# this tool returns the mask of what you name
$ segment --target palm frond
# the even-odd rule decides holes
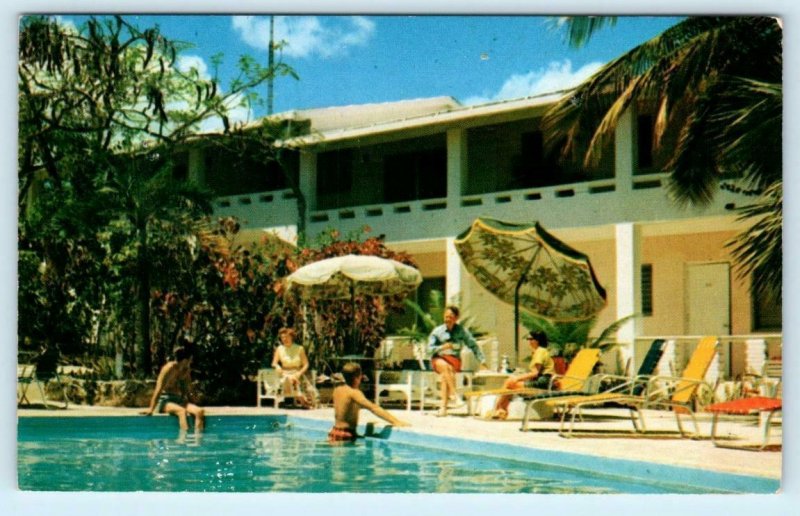
[[[606,26],[614,26],[617,21],[617,17],[611,16],[572,16],[557,18],[555,25],[557,28],[566,25],[566,35],[569,45],[575,48],[582,47],[591,37],[595,33]]]
[[[749,229],[738,235],[728,246],[732,248],[732,253],[737,260],[740,278],[751,277],[751,287],[754,291],[775,296],[780,296],[782,281],[782,181],[778,181],[765,190],[755,203],[743,208],[740,213],[740,220],[757,220]]]

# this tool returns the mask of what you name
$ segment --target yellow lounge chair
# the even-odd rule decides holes
[[[515,389],[495,389],[466,392],[464,396],[468,407],[469,415],[473,415],[477,401],[480,397],[490,395],[500,396],[504,395],[521,396],[529,396],[556,391],[575,392],[579,393],[584,391],[587,381],[599,359],[600,350],[596,348],[584,348],[577,353],[564,375],[552,375],[548,389],[531,388]]]
[[[680,418],[680,413],[688,413],[692,419],[695,429],[695,435],[699,435],[699,428],[692,409],[692,405],[700,386],[705,384],[704,377],[717,352],[718,338],[710,336],[701,339],[694,351],[681,377],[655,376],[643,379],[647,386],[643,395],[633,395],[637,382],[631,382],[631,393],[608,392],[587,396],[574,396],[537,401],[535,403],[543,403],[553,410],[560,410],[562,414],[559,434],[563,437],[571,437],[576,419],[582,419],[582,411],[586,408],[600,406],[611,403],[629,408],[634,431],[642,434],[646,433],[645,421],[641,409],[655,407],[671,408],[675,416],[679,432],[682,437],[686,436]],[[565,422],[571,414],[569,429],[565,431]],[[524,418],[521,430],[527,430],[527,420]],[[657,387],[662,383],[666,383],[664,387]],[[668,398],[664,398],[664,394],[669,394]]]

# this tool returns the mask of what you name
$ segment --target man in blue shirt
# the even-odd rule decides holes
[[[470,348],[481,365],[481,369],[485,369],[485,358],[475,340],[467,329],[457,323],[459,316],[459,309],[454,306],[448,306],[444,313],[444,324],[434,328],[429,337],[428,344],[428,351],[431,358],[431,364],[435,372],[440,375],[441,393],[441,406],[437,416],[447,416],[448,401],[457,406],[459,402],[456,397],[455,373],[461,371],[461,362],[460,355],[464,346]]]

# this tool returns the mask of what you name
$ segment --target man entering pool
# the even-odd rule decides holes
[[[327,435],[330,443],[354,441],[357,437],[356,430],[358,423],[359,412],[362,407],[369,410],[392,425],[401,427],[410,426],[407,422],[399,420],[376,404],[368,400],[359,388],[363,377],[361,367],[356,363],[349,362],[343,366],[342,373],[333,375],[335,383],[340,383],[334,389],[332,397],[334,406],[335,420],[334,426]]]
[[[188,389],[191,384],[191,365],[193,354],[193,347],[189,342],[184,340],[181,345],[174,350],[174,360],[167,362],[162,368],[158,377],[149,408],[140,414],[151,416],[155,412],[171,414],[178,418],[181,430],[188,430],[187,414],[194,416],[195,424],[195,431],[202,431],[204,427],[204,409],[188,401]]]

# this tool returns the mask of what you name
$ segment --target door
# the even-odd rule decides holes
[[[686,291],[687,297],[685,318],[687,335],[711,335],[722,336],[730,334],[730,263],[717,263],[688,264],[687,271]],[[720,354],[720,366],[722,371],[729,374],[730,364],[730,349],[728,343],[721,339]]]

